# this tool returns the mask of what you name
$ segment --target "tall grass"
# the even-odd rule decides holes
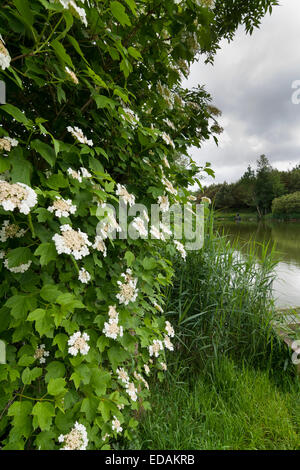
[[[271,293],[274,276],[273,270],[276,263],[273,247],[265,246],[252,242],[243,248],[243,255],[237,250],[238,242],[230,243],[227,236],[213,232],[213,218],[206,224],[204,248],[198,252],[189,252],[186,261],[176,259],[176,273],[173,286],[167,289],[165,310],[171,321],[177,324],[179,350],[184,354],[187,361],[191,363],[195,361],[203,367],[209,359],[225,354],[235,358],[246,358],[248,363],[267,359],[270,355],[270,351],[275,340],[271,324],[274,313],[274,307]]]

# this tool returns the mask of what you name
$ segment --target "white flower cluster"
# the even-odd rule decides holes
[[[14,224],[10,224],[9,220],[5,220],[1,228],[0,233],[0,241],[5,243],[8,239],[13,238],[20,238],[24,236],[26,232],[24,229],[20,229],[18,225]]]
[[[58,438],[59,443],[64,443],[64,447],[60,450],[86,450],[88,444],[88,440],[87,433],[85,426],[76,422],[75,423],[74,428],[66,435],[61,434]]]
[[[72,82],[77,85],[79,82],[77,77],[75,73],[70,69],[69,69],[66,65],[65,70],[69,77]]]
[[[129,193],[126,188],[125,186],[118,184],[117,185],[116,195],[120,196],[121,200],[127,205],[127,202],[131,208],[135,203],[135,196]]]
[[[132,277],[132,273],[131,269],[126,269],[126,273],[122,273],[120,276],[124,278],[124,282],[118,281],[117,282],[120,288],[119,292],[116,296],[119,301],[120,304],[128,305],[129,302],[135,302],[136,299],[138,294],[138,290],[137,285],[138,279]]]
[[[45,357],[48,357],[50,353],[48,353],[50,352],[45,350],[45,344],[41,344],[36,350],[34,356],[35,359],[38,359],[41,364],[45,363],[46,361]]]
[[[159,228],[153,225],[152,225],[150,229],[150,233],[153,239],[154,238],[160,240],[165,241],[164,233],[160,232]]]
[[[170,207],[170,205],[169,200],[167,195],[163,195],[165,196],[159,196],[158,199],[159,206],[162,212],[168,212]]]
[[[6,136],[0,139],[0,150],[4,150],[8,152],[10,152],[12,148],[12,147],[16,147],[18,145],[18,141],[15,139]]]
[[[98,223],[97,228],[97,233],[99,237],[103,240],[107,239],[114,231],[121,232],[121,228],[119,224],[118,224],[114,215],[111,211],[103,220]]]
[[[82,130],[79,128],[75,126],[74,128],[70,126],[68,126],[67,129],[73,136],[73,137],[77,139],[80,143],[85,144],[89,146],[93,146],[93,142],[92,140],[88,140],[84,135]]]
[[[1,250],[0,251],[0,259],[3,259],[5,256],[5,251]]]
[[[123,430],[122,426],[121,428],[121,424],[120,422],[115,415],[114,418],[112,421],[112,430],[116,430],[117,433],[121,433]]]
[[[87,342],[90,338],[88,334],[87,333],[83,333],[83,334],[79,331],[78,331],[71,336],[68,341],[68,345],[70,346],[68,349],[69,354],[70,354],[76,357],[79,352],[83,355],[87,354],[90,348],[90,347]]]
[[[76,171],[71,168],[68,168],[67,172],[72,178],[77,180],[81,183],[82,182],[82,178],[89,178],[93,176],[88,172],[88,170],[83,167],[81,167],[79,171]]]
[[[63,217],[67,217],[71,214],[75,214],[77,207],[74,205],[72,205],[72,201],[70,199],[66,200],[56,195],[56,199],[53,203],[53,205],[48,207],[48,211],[52,213],[54,212],[56,217],[60,218]]]
[[[65,253],[66,254],[72,254],[75,259],[81,259],[89,254],[89,248],[88,248],[91,244],[86,233],[82,232],[79,228],[78,231],[73,230],[71,226],[67,224],[60,226],[60,229],[63,235],[56,234],[51,238],[55,243],[56,249],[59,254]]]
[[[136,372],[137,371],[134,371],[134,375],[135,379],[143,383],[147,389],[149,389],[149,385],[148,383],[141,374]]]
[[[4,70],[10,66],[11,59],[10,55],[5,46],[4,40],[3,39],[1,35],[0,36],[0,67]]]
[[[145,227],[145,223],[143,219],[140,217],[135,217],[132,222],[132,227],[134,227],[136,231],[141,235],[139,236],[147,236],[148,234],[147,228]]]
[[[79,280],[84,284],[88,284],[88,283],[91,279],[91,277],[89,273],[84,269],[86,268],[81,268],[79,272],[78,280]]]
[[[124,383],[126,386],[129,382],[129,377],[128,373],[123,369],[125,368],[118,368],[117,367],[116,372],[118,376],[118,379]]]
[[[158,357],[160,352],[160,351],[164,349],[163,346],[163,344],[161,340],[153,340],[152,346],[151,344],[149,347],[149,354],[151,358],[153,356]]]
[[[173,337],[174,337],[175,334],[174,329],[169,321],[166,321],[165,324],[165,329],[167,332],[168,336]]]
[[[0,206],[2,206],[5,211],[13,211],[17,208],[22,214],[28,215],[31,208],[35,206],[37,202],[37,196],[34,190],[25,184],[21,183],[16,183],[12,184],[4,180],[0,180]]]
[[[174,150],[175,149],[175,145],[173,141],[169,135],[167,133],[163,132],[162,134],[162,138],[165,142],[166,144],[171,146]]]
[[[97,235],[95,238],[94,244],[91,246],[98,251],[102,252],[104,257],[108,256],[107,255],[107,249],[105,244],[101,236]]]
[[[164,176],[163,177],[161,181],[165,186],[166,191],[174,195],[177,195],[178,193],[177,191],[169,180]]]
[[[75,0],[50,0],[51,3],[55,3],[57,1],[66,9],[68,9],[76,16],[81,20],[83,24],[87,27],[88,23],[87,22],[86,13],[84,9],[80,7],[76,4]],[[85,0],[81,0],[84,4]]]
[[[126,391],[127,393],[130,397],[133,402],[137,401],[137,390],[133,382],[128,382],[126,385]]]
[[[104,323],[103,333],[104,333],[106,337],[114,339],[117,339],[117,336],[123,337],[123,327],[118,324],[119,319],[118,317],[118,313],[116,310],[115,306],[111,306],[110,305],[108,314],[109,316],[109,321]]]
[[[129,108],[123,108],[123,117],[126,118],[124,119],[130,123],[130,124],[135,125],[139,122],[139,119],[137,115]]]
[[[186,259],[186,256],[187,254],[183,244],[177,240],[174,240],[174,243],[178,252],[179,252],[184,260]]]
[[[4,264],[5,267],[10,271],[17,274],[18,273],[22,273],[26,272],[29,268],[31,266],[32,262],[31,260],[27,263],[19,265],[20,266],[10,267],[9,268],[9,263],[7,259],[5,259]]]

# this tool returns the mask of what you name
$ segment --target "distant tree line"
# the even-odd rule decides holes
[[[229,184],[226,182],[205,187],[196,194],[199,198],[205,195],[212,200],[216,209],[252,210],[256,211],[260,217],[271,212],[273,200],[282,196],[294,193],[300,190],[300,164],[288,171],[280,171],[272,167],[268,159],[265,155],[261,155],[256,163],[256,168],[253,168],[249,165],[246,171],[243,175],[237,182]]]

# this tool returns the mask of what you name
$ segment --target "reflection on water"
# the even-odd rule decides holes
[[[270,242],[271,248],[275,242],[278,255],[279,262],[276,268],[277,277],[273,285],[274,296],[278,307],[300,306],[300,223],[271,221],[263,222],[244,222],[238,223],[221,221],[223,222],[216,224],[233,240],[239,239],[238,244],[242,252],[243,246],[247,241],[255,241],[261,243],[265,243]]]

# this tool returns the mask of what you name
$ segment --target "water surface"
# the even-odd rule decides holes
[[[241,252],[243,251],[243,245],[250,240],[260,243],[265,243],[270,241],[271,246],[275,241],[276,245],[277,256],[279,260],[276,270],[276,279],[273,284],[273,293],[275,300],[277,306],[281,308],[288,307],[300,307],[300,222],[285,222],[269,221],[257,222],[253,221],[236,223],[232,222],[223,221],[216,224],[220,228],[224,228],[225,233],[229,236],[232,241],[238,239],[238,246]]]

